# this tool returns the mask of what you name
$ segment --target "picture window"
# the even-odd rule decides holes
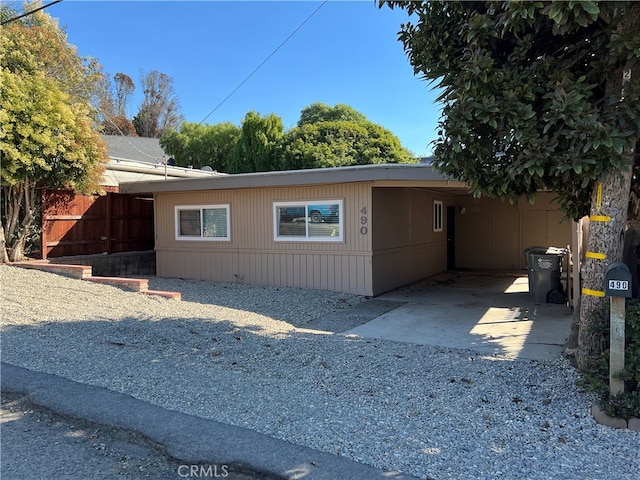
[[[276,241],[343,241],[343,202],[339,200],[328,200],[326,201],[318,201],[282,202],[274,203],[274,236]]]

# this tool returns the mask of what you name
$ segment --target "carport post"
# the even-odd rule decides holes
[[[625,362],[625,315],[626,297],[631,297],[631,275],[627,266],[623,263],[616,262],[609,265],[606,270],[605,275],[605,295],[610,297],[610,364],[609,371],[610,393],[613,394],[624,393],[624,381],[616,377],[624,370]]]

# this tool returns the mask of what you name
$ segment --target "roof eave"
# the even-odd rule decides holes
[[[123,191],[133,194],[232,189],[311,185],[324,184],[388,181],[441,181],[443,185],[450,181],[430,165],[410,164],[377,164],[357,166],[298,170],[279,171],[236,174],[222,176],[192,179],[175,179],[158,182],[139,182],[122,185]]]

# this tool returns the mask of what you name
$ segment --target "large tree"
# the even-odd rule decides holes
[[[592,219],[587,250],[591,253],[582,267],[583,293],[577,318],[579,327],[576,357],[580,368],[586,368],[590,358],[602,352],[601,332],[604,324],[603,279],[607,263],[621,260],[635,148],[640,131],[640,2],[509,2],[495,1],[453,2],[449,1],[405,2],[379,2],[404,9],[411,15],[402,27],[399,36],[415,72],[441,89],[443,113],[435,146],[436,166],[445,173],[466,182],[475,194],[496,197],[534,197],[536,192],[547,189],[558,192],[561,206],[571,219],[590,214]]]
[[[89,101],[99,76],[94,61],[84,62],[67,42],[65,36],[48,15],[41,12],[2,27],[0,38],[0,149],[2,164],[0,175],[3,195],[0,228],[0,261],[17,261],[23,258],[25,243],[36,215],[38,187],[65,188],[86,192],[96,190],[103,169],[102,164],[106,159],[106,149],[94,127],[94,115]],[[2,17],[15,16],[15,12],[2,8]]]
[[[133,123],[139,136],[144,137],[160,138],[166,132],[179,126],[183,120],[183,116],[179,112],[180,108],[173,84],[173,78],[164,73],[155,70],[148,73],[141,73],[141,83],[143,94],[143,100],[138,113],[134,116]]]
[[[281,146],[281,160],[283,169],[294,169],[317,168],[384,163],[411,163],[417,160],[402,146],[399,140],[392,132],[368,120],[365,116],[348,105],[338,104],[332,107],[322,103],[315,103],[302,110],[298,125],[286,133]]]
[[[131,97],[135,89],[135,85],[131,77],[121,72],[117,72],[113,77],[114,83],[114,96],[115,102],[114,114],[120,116],[127,117],[127,112]]]
[[[135,85],[132,79],[127,75],[121,72],[117,72],[112,78],[109,74],[103,74],[97,94],[97,101],[100,113],[101,130],[103,134],[110,135],[114,135],[137,136],[135,127],[127,114],[131,97],[135,89]]]

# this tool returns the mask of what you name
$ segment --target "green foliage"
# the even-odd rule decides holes
[[[361,113],[349,106],[344,104],[338,104],[333,107],[320,102],[317,102],[306,107],[301,111],[301,115],[297,125],[299,128],[304,125],[322,122],[333,122],[331,121],[342,122],[367,123],[366,117]]]
[[[609,350],[605,351],[601,357],[592,360],[588,369],[584,372],[580,383],[590,390],[598,394],[603,411],[611,416],[628,419],[632,417],[640,417],[640,302],[634,300],[627,303],[625,318],[625,368],[619,377],[625,382],[625,392],[611,396],[609,388]],[[607,345],[609,342],[609,330],[603,332]]]
[[[416,19],[403,25],[399,36],[415,72],[442,89],[443,114],[435,147],[436,166],[444,173],[465,181],[476,194],[497,197],[530,196],[543,189],[558,191],[563,208],[570,217],[577,218],[588,212],[589,196],[593,182],[604,174],[623,165],[622,151],[631,148],[640,133],[640,79],[634,78],[625,85],[624,97],[620,99],[620,88],[610,90],[606,81],[621,84],[621,78],[609,78],[618,68],[629,68],[638,63],[640,39],[637,29],[625,28],[627,19],[640,16],[640,2],[502,2],[496,1],[452,2],[448,1],[404,2],[380,2],[404,9]]]
[[[255,112],[249,112],[242,121],[241,133],[239,138],[231,150],[227,166],[229,173],[259,172],[274,170],[278,170],[278,145],[283,135],[284,129],[281,118],[274,114],[270,114],[264,117]]]
[[[36,186],[71,189],[82,192],[96,191],[106,157],[106,147],[93,127],[94,111],[90,108],[91,86],[96,85],[95,66],[92,62],[85,66],[66,42],[63,34],[47,15],[40,14],[26,22],[17,21],[3,26],[0,41],[0,152],[3,161],[0,176],[4,200],[2,204],[2,224],[12,260],[21,260],[27,234],[36,215]]]
[[[255,112],[248,112],[239,128],[227,122],[211,126],[184,122],[178,131],[169,131],[160,140],[160,144],[166,152],[174,156],[177,165],[184,166],[192,165],[196,168],[208,165],[218,171],[232,173],[319,168],[382,163],[412,163],[416,160],[401,144],[398,138],[386,129],[367,120],[365,116],[346,105],[339,104],[333,107],[320,103],[315,103],[303,109],[297,126],[285,132],[281,118],[273,114],[264,117]]]
[[[626,388],[630,391],[635,391],[636,395],[640,395],[640,302],[634,302],[629,305],[627,310],[625,319],[626,323],[625,330],[626,336],[625,359],[625,368],[622,377],[624,379]],[[640,408],[637,415],[640,416]]]
[[[316,123],[309,123],[294,128],[286,134],[282,149],[283,169],[295,169],[318,168],[387,163],[411,163],[416,160],[402,147],[398,139],[387,130],[370,122],[364,123],[358,123],[351,121],[321,121]]]
[[[86,191],[96,187],[97,173],[101,172],[100,166],[105,154],[104,147],[100,144],[91,128],[88,105],[79,103],[72,103],[68,94],[60,90],[57,84],[40,72],[30,75],[16,75],[3,68],[0,72],[0,97],[3,107],[0,116],[0,149],[3,159],[1,178],[3,185],[13,185],[25,181],[42,182],[51,188],[66,188]]]
[[[0,152],[3,158],[2,185],[14,185],[23,181],[38,182],[52,188],[68,188],[86,191],[97,188],[97,182],[102,171],[101,163],[106,160],[106,151],[98,135],[92,128],[92,111],[88,102],[89,95],[85,89],[92,85],[93,69],[85,70],[89,79],[82,78],[78,72],[79,60],[75,56],[65,70],[60,64],[60,59],[69,55],[72,49],[62,41],[62,34],[52,22],[45,17],[35,25],[28,27],[18,22],[4,26],[0,42],[0,97],[2,104],[0,127]]]
[[[204,166],[209,166],[213,169],[220,172],[227,171],[228,160],[232,150],[240,137],[241,129],[229,122],[212,125],[203,125],[195,123],[183,122],[179,131],[171,130],[160,138],[160,144],[164,151],[173,156],[177,166],[200,168]]]
[[[386,129],[367,120],[365,116],[347,105],[339,104],[332,107],[322,103],[315,103],[303,109],[297,126],[286,133],[282,147],[282,169],[295,169],[318,168],[385,163],[412,163],[416,161],[408,151],[403,148],[398,138]]]
[[[288,132],[283,148],[283,169],[301,169],[335,167],[354,164],[358,155],[356,145],[368,135],[364,127],[352,122],[323,121],[318,123],[307,123]]]

